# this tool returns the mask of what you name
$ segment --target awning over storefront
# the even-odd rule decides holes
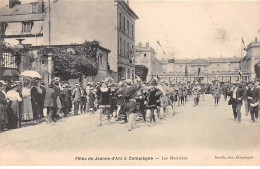
[[[8,25],[5,32],[5,35],[20,35],[22,32],[22,23],[20,22],[11,22],[13,23],[8,23]]]
[[[31,32],[33,35],[39,35],[37,34],[42,33],[43,27],[43,21],[35,21],[33,26]]]

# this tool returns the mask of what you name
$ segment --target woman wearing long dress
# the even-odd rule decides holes
[[[33,120],[33,113],[31,101],[31,89],[29,85],[29,83],[30,82],[26,81],[24,82],[24,86],[22,90],[23,102],[22,106],[21,119],[23,121]]]
[[[17,84],[12,84],[10,88],[10,91],[7,92],[7,97],[9,100],[10,101],[8,105],[8,127],[9,129],[13,129],[21,127],[20,113],[19,106],[19,102],[23,101],[22,100],[18,92],[17,91]]]

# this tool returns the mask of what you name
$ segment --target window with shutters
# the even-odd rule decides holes
[[[132,25],[132,38],[134,38],[134,25]]]
[[[129,34],[129,21],[127,21],[127,29],[126,34]]]
[[[120,12],[119,17],[119,28],[121,31],[122,23],[122,16]]]
[[[123,56],[125,57],[126,56],[125,53],[125,40],[123,43]]]
[[[32,28],[32,23],[30,22],[24,22],[22,28],[22,32],[25,33],[30,33]]]
[[[124,21],[123,26],[123,31],[126,32],[126,28],[125,25],[126,27],[125,22],[125,18],[124,16],[123,23]]]
[[[129,58],[129,43],[127,43],[127,47],[126,54],[127,58]]]
[[[122,55],[122,39],[120,37],[120,39],[119,46],[120,44],[119,49],[119,55]]]
[[[32,4],[32,13],[38,13],[38,4]]]

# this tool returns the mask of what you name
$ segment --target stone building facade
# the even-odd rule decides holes
[[[136,46],[135,51],[135,64],[138,65],[143,65],[147,67],[148,68],[147,81],[149,81],[155,76],[162,73],[162,65],[161,61],[156,58],[156,54],[155,50],[151,47],[150,48],[148,41],[145,46],[142,46],[142,43],[140,43]]]

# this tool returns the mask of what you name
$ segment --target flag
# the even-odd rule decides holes
[[[162,48],[162,47],[159,41],[157,41],[158,44],[161,48],[164,54],[165,56],[166,54]]]
[[[244,46],[244,49],[242,50],[246,50],[245,44],[243,39],[242,37],[242,42]]]
[[[185,77],[188,77],[188,68],[186,64],[185,69]]]
[[[242,42],[244,45],[244,41],[242,37]]]

